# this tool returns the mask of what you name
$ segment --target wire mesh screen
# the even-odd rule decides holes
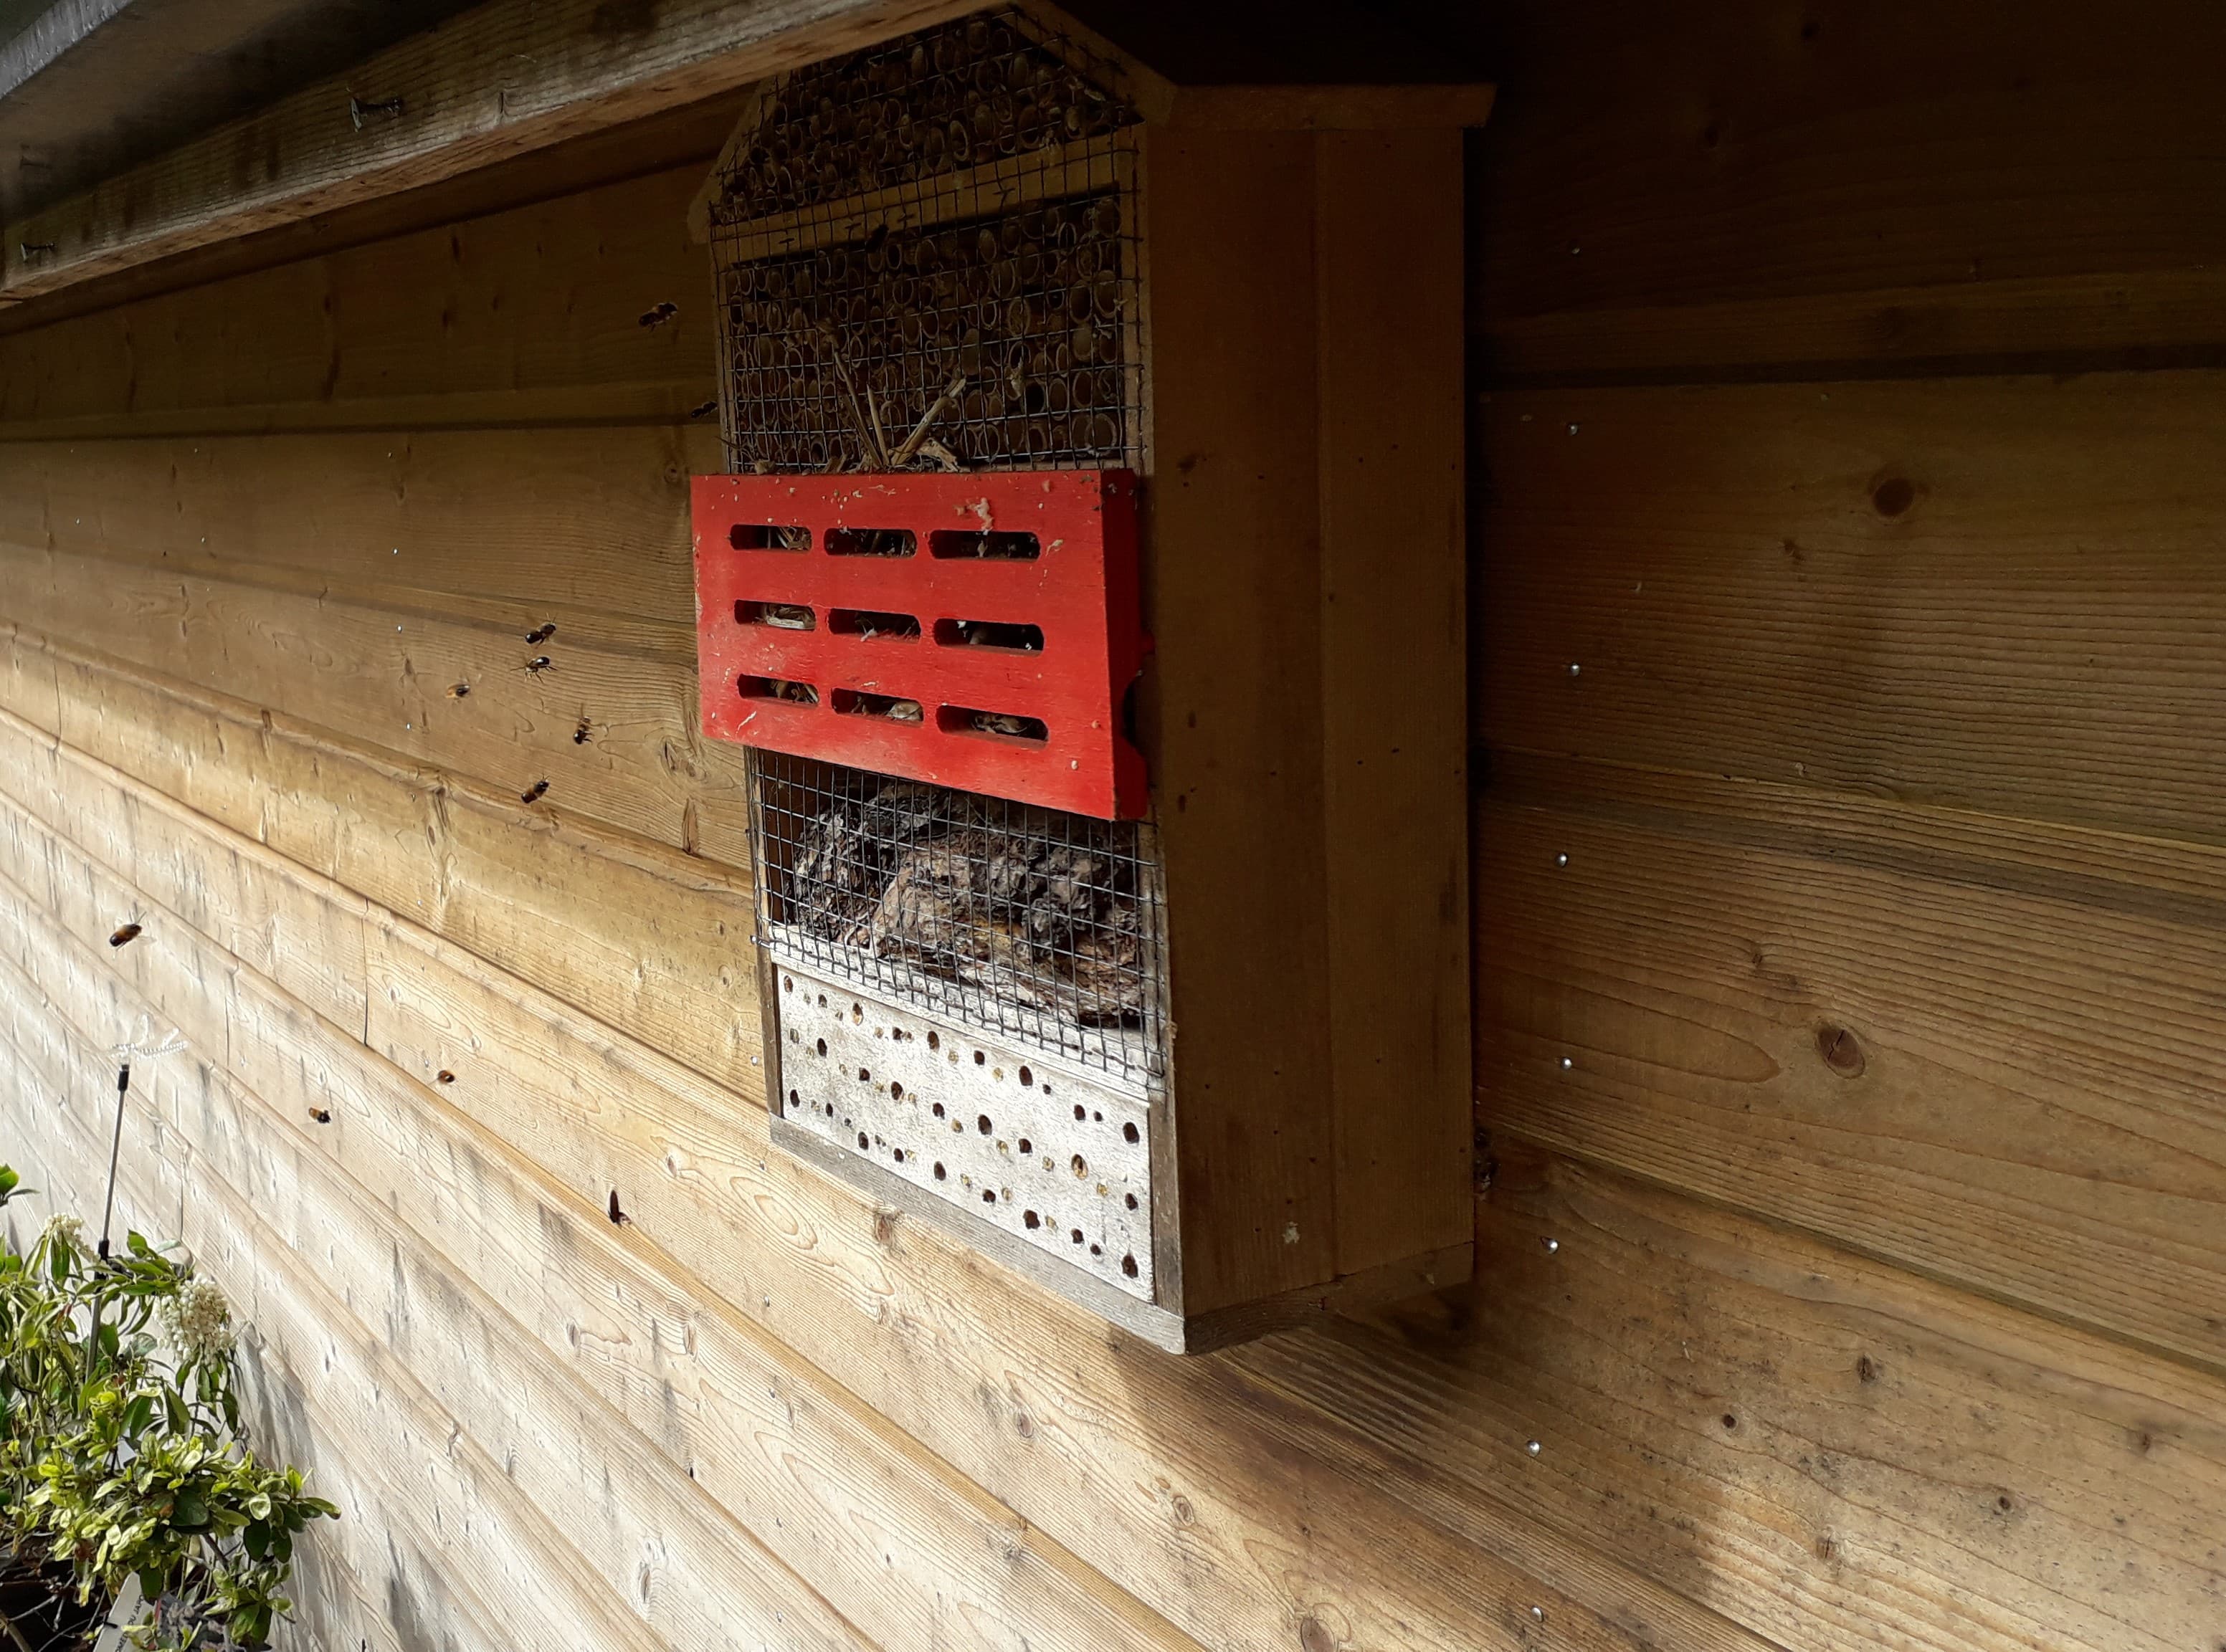
[[[1147,829],[1133,823],[1105,822],[804,759],[758,751],[753,763],[762,922],[777,956],[900,999],[956,1024],[1020,1040],[1111,1077],[1141,1084],[1164,1077],[1161,895]]]
[[[760,90],[756,128],[730,148],[711,207],[728,378],[724,427],[731,470],[764,472],[1134,465],[1141,428],[1140,284],[1129,138],[1136,111],[1107,89],[1112,73],[1078,43],[1010,10],[962,21],[781,77]]]

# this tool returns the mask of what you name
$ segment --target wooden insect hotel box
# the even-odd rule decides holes
[[[1489,92],[1466,85],[1193,84],[1065,15],[1035,6],[971,15],[762,84],[697,204],[717,266],[727,474],[696,478],[694,497],[703,730],[750,747],[766,1048],[777,1142],[1166,1348],[1193,1350],[1262,1331],[1342,1299],[1396,1296],[1467,1276],[1472,1229],[1464,749],[1461,128],[1483,118]]]

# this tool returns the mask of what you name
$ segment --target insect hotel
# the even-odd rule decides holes
[[[749,747],[769,1097],[776,1142],[1174,1350],[1252,1333],[1337,1296],[1457,1281],[1470,1268],[1462,921],[1443,896],[1463,886],[1460,627],[1421,639],[1370,613],[1374,600],[1456,609],[1461,587],[1459,245],[1451,235],[1370,254],[1368,209],[1321,177],[1341,162],[1441,207],[1458,197],[1461,143],[1447,92],[1375,93],[1372,130],[1307,131],[1332,94],[1297,90],[1286,111],[1199,103],[1056,13],[1010,10],[970,17],[769,81],[757,92],[701,200],[716,270],[726,473],[696,479],[693,499],[703,731]],[[1320,848],[1341,813],[1364,814],[1389,786],[1403,804],[1402,860],[1348,883],[1329,875]],[[1242,404],[1280,403],[1248,454],[1204,463],[1210,429]],[[1445,961],[1410,993],[1367,982],[1396,932]],[[1396,425],[1366,429],[1335,403],[1345,374],[1409,405]],[[1400,702],[1339,708],[1337,683],[1397,676]],[[1281,168],[1243,215],[1228,213],[1227,181],[1269,159]],[[1368,571],[1390,532],[1409,542],[1411,566],[1386,587]],[[1353,241],[1352,256],[1318,267],[1321,238]],[[1379,937],[1348,950],[1333,936],[1377,924]],[[1297,967],[1260,971],[1263,941]]]
[[[106,1629],[180,1645],[210,1597],[285,1603],[220,1622],[232,1644],[435,1652],[598,1647],[646,1652],[2214,1651],[2226,1647],[2226,947],[2216,909],[2226,611],[2216,446],[2226,194],[2213,15],[1727,4],[1658,17],[1585,0],[1198,6],[885,0],[143,0],[106,8],[24,0],[0,5],[0,1639],[88,1649]],[[139,1484],[188,1434],[221,1477]]]

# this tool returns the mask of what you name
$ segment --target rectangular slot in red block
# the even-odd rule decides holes
[[[1124,733],[1125,701],[1147,652],[1138,600],[1135,478],[1127,471],[1045,471],[939,474],[698,476],[692,486],[703,729],[714,737],[1104,818],[1139,817],[1148,806],[1143,759]]]

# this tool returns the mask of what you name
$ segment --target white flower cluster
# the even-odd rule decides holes
[[[200,1362],[231,1351],[233,1343],[228,1303],[222,1291],[211,1281],[197,1279],[188,1280],[177,1296],[164,1303],[162,1312],[169,1339],[181,1365]]]
[[[81,1253],[86,1249],[82,1219],[75,1216],[58,1213],[49,1217],[45,1225],[45,1236],[58,1237],[73,1249]]]

